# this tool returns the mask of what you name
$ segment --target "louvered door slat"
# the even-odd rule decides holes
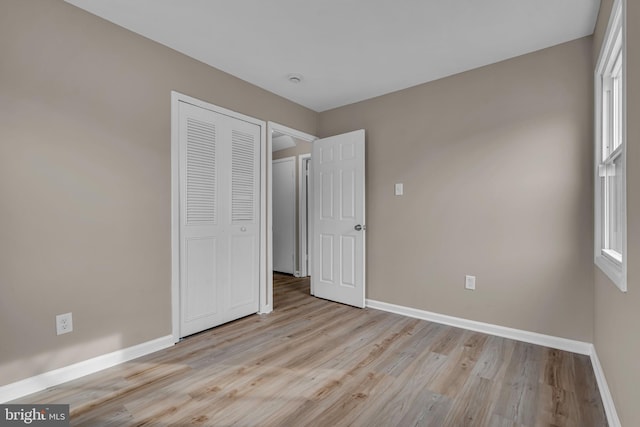
[[[236,130],[232,130],[232,169],[231,173],[232,179],[232,222],[251,222],[255,220],[256,208],[255,198],[256,186],[256,167],[255,163],[257,142],[253,135]]]
[[[188,117],[187,122],[186,169],[186,223],[190,225],[206,223],[216,224],[217,217],[216,156],[216,129],[214,124],[204,122]]]

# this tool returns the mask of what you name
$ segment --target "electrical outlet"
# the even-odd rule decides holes
[[[466,275],[465,278],[465,289],[471,290],[475,290],[475,283],[476,277],[474,276]]]
[[[56,315],[56,327],[57,335],[68,333],[73,331],[72,313],[64,313],[66,314]]]

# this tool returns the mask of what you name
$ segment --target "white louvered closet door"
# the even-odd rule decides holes
[[[256,125],[182,102],[180,102],[180,234],[180,337],[186,336],[253,313],[258,312],[259,278],[259,154],[260,128]]]

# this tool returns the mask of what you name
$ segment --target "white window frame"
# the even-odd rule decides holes
[[[626,0],[615,0],[595,70],[594,80],[595,84],[594,96],[595,106],[595,166],[594,170],[595,198],[594,262],[622,292],[627,292],[627,232],[626,209],[626,82]],[[609,187],[606,180],[603,176],[608,168],[613,167],[614,160],[621,164],[621,170],[616,170],[615,174],[621,174],[621,186],[616,205],[620,212],[620,222],[618,226],[621,232],[621,253],[609,247],[609,222],[608,218],[609,204],[612,200],[608,193]],[[622,87],[619,102],[607,101],[612,97],[605,92],[611,91],[612,74],[620,71],[619,83]],[[619,126],[615,126],[614,116],[619,118]],[[621,56],[621,63],[617,64],[618,52]]]

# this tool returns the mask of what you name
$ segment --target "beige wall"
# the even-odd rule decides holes
[[[299,187],[300,182],[299,181],[300,177],[299,172],[299,161],[300,155],[311,153],[312,143],[295,138],[293,138],[296,144],[296,146],[274,152],[272,155],[273,160],[275,160],[290,157],[295,157],[295,189],[296,193],[295,198],[296,207],[295,218],[295,240],[296,260],[294,268],[295,270],[300,271],[301,267],[301,261],[299,256],[300,250],[300,235],[299,208],[299,196],[300,192]]]
[[[592,41],[589,37],[391,94],[321,113],[320,137],[366,128],[367,170],[367,298],[500,325],[591,342],[593,325],[593,289],[592,246],[593,242],[592,161]],[[477,275],[477,291],[464,290],[464,275]],[[396,182],[403,182],[405,195],[397,198],[393,193]]]
[[[170,90],[175,90],[263,120],[271,120],[315,135],[317,129],[318,114],[297,105],[98,18],[59,0],[2,0],[0,8],[0,385],[99,355],[170,334]],[[74,333],[55,336],[54,316],[73,311]]]
[[[640,320],[640,125],[638,118],[640,114],[640,2],[633,0],[627,0],[627,187],[627,202],[628,272],[627,293],[623,293],[595,266],[595,322],[594,341],[622,426],[640,426],[640,388],[640,336],[638,332]],[[613,0],[603,0],[594,38],[594,65],[598,57],[600,48],[611,10]]]

